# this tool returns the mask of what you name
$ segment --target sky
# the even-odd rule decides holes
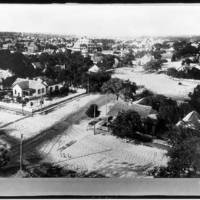
[[[89,4],[39,4],[41,5],[33,4],[26,5],[20,4],[0,4],[0,31],[32,32],[50,33],[69,34],[73,34],[81,36],[110,37],[127,37],[142,36],[146,35],[151,36],[161,36],[196,35],[200,35],[200,4],[187,5],[181,4],[166,4],[162,5],[154,4],[143,4],[137,5],[131,4],[127,5],[119,4],[107,5]]]

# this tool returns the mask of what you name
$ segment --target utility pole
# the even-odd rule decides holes
[[[96,114],[95,107],[94,105],[94,120],[96,118]],[[95,134],[95,122],[94,124],[94,136]]]
[[[106,93],[106,110],[107,124],[107,131],[109,131],[108,122],[108,115],[107,117],[108,111],[107,105],[108,103],[108,97]]]
[[[89,80],[89,74],[88,76],[88,94],[89,92],[90,85]]]
[[[22,159],[23,155],[23,151],[22,147],[23,139],[23,134],[21,134],[20,145],[20,171],[22,171],[22,163],[23,165],[22,161],[23,163],[23,157]]]

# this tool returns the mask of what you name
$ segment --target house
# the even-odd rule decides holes
[[[27,79],[17,78],[15,82],[12,85],[13,96],[16,97],[30,97],[28,98],[40,97],[46,95],[47,91],[47,85],[41,80],[33,80]]]
[[[191,111],[193,112],[188,113],[183,119],[176,124],[177,127],[187,128],[199,130],[200,128],[200,115],[195,111]]]
[[[108,114],[108,115],[113,116],[117,116],[119,112],[131,110],[137,112],[140,116],[142,118],[147,118],[148,116],[150,117],[154,116],[151,114],[156,114],[158,113],[154,110],[153,110],[151,106],[150,106],[135,104],[128,105],[127,103],[121,102],[120,101],[118,102],[112,106]]]
[[[55,66],[55,71],[59,72],[60,71],[65,70],[65,64],[61,65],[62,64],[58,64],[56,65]]]
[[[83,49],[87,49],[89,53],[91,53],[96,49],[96,45],[93,43],[91,39],[84,37],[79,38],[74,44],[73,47],[73,51],[81,51]]]
[[[28,52],[29,53],[34,53],[38,51],[39,50],[37,45],[33,42],[31,43],[30,44],[27,48]]]
[[[46,93],[48,94],[59,90],[63,87],[64,83],[65,82],[60,83],[62,82],[58,82],[56,81],[51,79],[44,76],[39,77],[35,78],[35,80],[38,80],[42,82],[46,85]]]
[[[96,64],[102,61],[103,60],[103,56],[101,54],[95,53],[94,54],[90,54],[91,58],[91,60],[94,61],[92,62]]]
[[[32,65],[34,68],[35,69],[42,69],[43,68],[41,63],[39,62],[33,62]]]
[[[100,69],[97,65],[93,65],[88,71],[94,73],[96,73],[100,71]]]
[[[152,60],[153,60],[153,56],[149,54],[147,54],[142,57],[143,58],[138,59],[138,64],[140,65],[144,65]]]

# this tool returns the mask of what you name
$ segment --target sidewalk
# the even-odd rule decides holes
[[[78,93],[71,94],[65,97],[54,99],[52,101],[48,101],[44,100],[44,102],[43,106],[39,105],[34,106],[36,107],[31,107],[29,102],[28,105],[27,105],[23,107],[22,106],[21,104],[14,103],[10,103],[0,102],[0,108],[3,108],[1,109],[12,111],[18,114],[26,115],[32,115],[32,114],[37,112],[38,113],[43,112],[47,109],[55,108],[57,106],[70,100],[73,100],[74,98],[82,96],[86,94],[85,90],[81,91],[76,92]]]

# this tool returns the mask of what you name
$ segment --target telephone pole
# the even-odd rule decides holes
[[[89,74],[88,76],[88,94],[89,92],[90,85],[89,80]]]
[[[94,120],[96,117],[96,113],[95,109],[96,109],[94,105]],[[94,136],[95,134],[95,122],[94,124]]]
[[[20,171],[22,171],[22,165],[23,163],[22,164],[23,160],[23,151],[22,147],[23,141],[23,134],[21,134],[20,145]]]

